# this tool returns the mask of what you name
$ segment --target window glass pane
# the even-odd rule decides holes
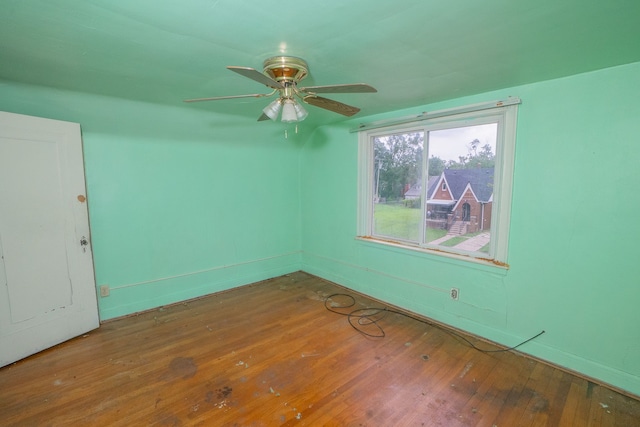
[[[373,203],[373,235],[381,236],[413,242],[420,243],[421,203],[422,160],[423,156],[424,132],[409,132],[373,137],[374,146]]]
[[[370,242],[389,243],[435,256],[453,257],[460,260],[466,257],[474,262],[508,268],[507,258],[515,142],[515,133],[518,99],[514,103],[494,108],[480,108],[458,114],[450,111],[435,112],[432,118],[408,122],[406,127],[381,127],[359,132],[358,235]]]
[[[487,124],[432,131],[428,132],[428,182],[426,192],[426,243],[464,251],[488,253],[491,239],[491,219],[493,200],[494,172],[498,123]]]

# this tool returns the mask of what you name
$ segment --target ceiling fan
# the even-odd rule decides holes
[[[276,121],[282,110],[281,121],[286,123],[302,121],[307,117],[308,113],[296,99],[297,98],[305,103],[347,116],[351,116],[359,112],[359,108],[319,96],[318,93],[370,93],[378,91],[371,86],[363,83],[320,86],[297,87],[299,83],[307,76],[309,67],[304,59],[288,56],[278,56],[265,59],[262,72],[250,67],[228,66],[228,69],[265,85],[273,90],[269,93],[225,96],[191,99],[184,100],[184,102],[197,102],[239,98],[256,97],[254,98],[268,97],[278,94],[278,98],[265,107],[258,121],[270,119]]]

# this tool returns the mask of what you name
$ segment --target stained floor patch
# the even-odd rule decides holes
[[[218,399],[222,399],[227,398],[231,395],[232,391],[232,388],[227,386],[226,386],[221,389],[216,390],[217,396]]]
[[[198,368],[196,364],[192,358],[176,357],[169,363],[168,370],[162,377],[163,380],[170,380],[178,378],[187,379],[193,377],[196,373]]]

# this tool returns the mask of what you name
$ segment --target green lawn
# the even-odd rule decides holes
[[[374,234],[381,236],[385,236],[413,242],[419,242],[419,236],[418,235],[421,209],[418,209],[405,207],[403,204],[376,204],[374,208]],[[483,232],[476,232],[467,234],[463,236],[457,236],[440,243],[441,246],[451,247]],[[447,235],[447,230],[427,228],[427,243]],[[488,245],[480,249],[480,252],[488,252]]]
[[[374,210],[374,231],[376,235],[380,235],[398,238],[404,240],[418,242],[419,238],[418,234],[421,209],[408,208],[401,204],[376,204]],[[429,228],[427,231],[427,242],[437,239],[446,235],[446,230],[434,229]]]
[[[438,245],[448,247],[452,247],[467,240],[467,237],[457,236],[456,237],[452,237],[452,238],[442,242]]]
[[[427,243],[445,236],[447,232],[447,230],[431,228],[427,228],[426,232],[427,236]]]
[[[408,208],[401,204],[376,204],[374,207],[374,234],[398,238],[404,240],[417,242],[419,238],[418,234],[421,209],[416,209]]]

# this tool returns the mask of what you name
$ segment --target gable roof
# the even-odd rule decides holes
[[[412,185],[409,189],[404,195],[406,197],[413,197],[417,198],[422,196],[421,181],[419,181]],[[439,176],[430,176],[428,180],[427,187],[429,189],[438,182]]]
[[[482,202],[488,202],[492,199],[493,189],[494,168],[477,168],[475,169],[445,169],[443,172],[443,177],[447,184],[450,192],[455,200],[459,200],[469,183],[478,200]],[[433,183],[428,190],[428,199],[432,199],[438,187],[437,183]]]

